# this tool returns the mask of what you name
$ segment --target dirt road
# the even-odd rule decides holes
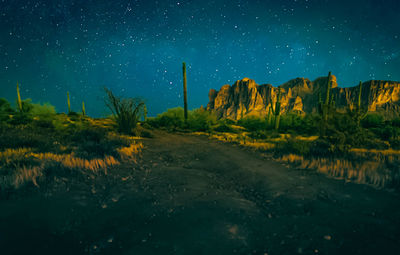
[[[144,140],[145,148],[137,166],[120,167],[107,176],[94,179],[56,179],[56,187],[40,187],[45,191],[23,198],[0,201],[0,244],[1,254],[227,254],[396,254],[400,251],[400,194],[329,178],[311,171],[291,169],[264,158],[258,153],[245,150],[234,145],[215,142],[202,137],[156,133],[156,138]]]

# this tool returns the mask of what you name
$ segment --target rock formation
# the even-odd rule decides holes
[[[214,112],[218,118],[227,118],[236,120],[246,116],[266,116],[269,109],[276,101],[278,88],[269,84],[259,85],[253,80],[248,78],[244,78],[235,82],[232,86],[224,84],[219,91],[211,89],[209,93],[209,102],[207,106],[208,110]],[[297,78],[289,81],[279,86],[282,92],[281,105],[281,113],[293,112],[302,113],[310,113],[317,112],[318,107],[319,97],[325,98],[327,82],[327,77],[320,77],[313,81],[305,78]],[[400,112],[400,82],[371,80],[363,83],[362,98],[362,105],[370,111],[382,111],[389,115],[398,115]],[[345,111],[347,107],[352,108],[356,99],[358,91],[358,86],[342,88],[337,85],[336,77],[332,75],[332,95],[338,110]]]

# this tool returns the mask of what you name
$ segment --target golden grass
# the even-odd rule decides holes
[[[73,153],[69,154],[64,154],[42,153],[30,153],[26,156],[31,156],[43,162],[55,162],[59,163],[64,167],[71,169],[76,169],[76,168],[85,170],[89,170],[93,172],[97,172],[102,168],[106,174],[107,172],[107,168],[111,166],[119,165],[120,164],[118,160],[111,156],[106,156],[102,159],[93,159],[89,160],[80,158],[79,157],[75,157]]]
[[[386,187],[389,183],[398,182],[400,177],[399,174],[391,173],[389,169],[384,168],[384,165],[380,162],[368,160],[361,162],[356,162],[340,159],[333,159],[335,160],[324,158],[306,159],[302,156],[292,154],[286,155],[279,158],[278,161],[296,165],[300,168],[307,169],[315,169],[319,172],[335,177],[359,183],[370,184],[377,187]]]
[[[43,153],[37,153],[29,148],[20,148],[16,149],[7,149],[3,151],[0,151],[0,167],[5,164],[15,163],[16,167],[12,174],[3,178],[3,185],[10,185],[16,188],[18,188],[24,184],[30,182],[39,187],[37,179],[44,176],[43,170],[55,163],[59,164],[63,167],[70,169],[77,169],[89,171],[93,173],[97,173],[102,172],[106,174],[109,167],[120,165],[120,162],[112,156],[106,156],[103,158],[90,159],[90,160],[77,157],[73,153],[67,154],[57,154],[49,152]],[[143,144],[136,142],[127,147],[120,147],[117,151],[122,160],[137,162],[137,156],[143,148]],[[40,163],[40,166],[27,166],[21,163],[28,159]],[[25,164],[29,164],[29,161],[25,161]]]
[[[18,188],[24,184],[31,182],[37,187],[39,187],[38,183],[37,182],[37,178],[42,177],[43,175],[43,166],[39,166],[29,167],[24,166],[20,168],[17,168],[14,174],[13,179],[13,187]]]
[[[9,163],[15,161],[24,159],[28,153],[29,153],[33,150],[29,148],[18,148],[16,149],[7,149],[4,151],[0,151],[0,162],[4,162]]]
[[[137,142],[135,141],[140,140],[143,138],[136,136],[131,136],[119,134],[117,134],[113,132],[109,132],[108,135],[108,139],[112,140],[113,139],[121,139],[129,143],[130,142]]]
[[[314,141],[318,139],[320,137],[316,136],[297,136],[296,138],[297,140],[306,141]]]
[[[358,148],[354,148],[350,150],[350,153],[355,156],[366,158],[371,159],[369,160],[380,162],[397,163],[400,159],[400,150],[386,149],[387,150],[368,149]]]
[[[240,144],[246,147],[249,147],[254,149],[259,150],[267,151],[275,148],[276,146],[276,144],[267,142],[250,142],[240,141]]]
[[[122,160],[133,161],[136,163],[136,155],[140,153],[143,148],[143,144],[141,143],[133,143],[128,147],[124,147],[117,149],[117,151],[120,156]]]

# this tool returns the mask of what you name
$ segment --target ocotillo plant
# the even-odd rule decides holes
[[[17,102],[20,113],[21,112],[23,111],[22,104],[22,102],[20,94],[19,86],[18,81],[16,86],[17,94]]]
[[[70,99],[69,92],[67,92],[67,100],[68,110],[68,114],[72,113],[71,112]]]
[[[83,100],[82,103],[82,115],[85,116],[86,114],[85,108],[85,104]]]
[[[184,113],[185,123],[187,120],[188,116],[188,112],[187,95],[187,86],[186,69],[186,65],[184,61],[183,64],[183,85],[184,101]]]
[[[280,114],[281,102],[280,104],[281,96],[281,88],[278,87],[278,91],[277,98],[275,105],[275,109],[274,109],[271,107],[272,112],[275,116],[275,130],[277,130],[279,129],[280,119]]]

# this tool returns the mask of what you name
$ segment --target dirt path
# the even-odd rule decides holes
[[[145,147],[142,158],[135,169],[130,166],[122,167],[108,176],[93,180],[59,181],[59,190],[63,187],[70,191],[46,192],[25,199],[0,201],[0,245],[10,254],[36,253],[67,254],[257,254],[397,254],[400,249],[400,198],[398,194],[329,178],[311,171],[291,169],[265,159],[257,153],[245,150],[234,145],[218,143],[202,137],[156,133],[156,138],[144,140]]]

